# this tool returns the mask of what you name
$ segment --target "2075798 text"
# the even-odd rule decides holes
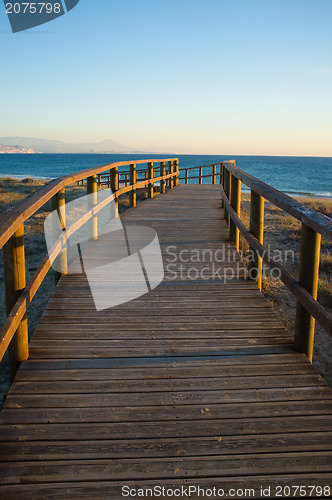
[[[62,7],[61,3],[39,2],[23,2],[21,3],[17,2],[11,3],[13,2],[9,2],[5,4],[7,14],[39,14],[43,13],[50,14],[60,14]]]

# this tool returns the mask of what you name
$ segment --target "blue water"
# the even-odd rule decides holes
[[[290,157],[268,156],[224,156],[202,155],[135,155],[124,155],[114,154],[110,155],[92,154],[87,155],[79,154],[6,155],[1,154],[0,159],[0,177],[9,176],[21,178],[27,177],[46,178],[55,178],[87,168],[101,165],[117,161],[127,161],[132,162],[136,159],[178,157],[180,168],[186,168],[203,165],[217,163],[223,160],[234,159],[238,167],[280,190],[292,194],[309,194],[332,197],[332,157]],[[198,175],[198,171],[194,170],[191,175]],[[212,182],[209,178],[202,182]],[[196,184],[198,180],[192,180]],[[203,172],[208,173],[209,169]]]

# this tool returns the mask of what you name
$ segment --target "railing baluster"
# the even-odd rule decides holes
[[[116,195],[116,193],[119,189],[119,174],[118,167],[116,167],[111,170],[111,189],[113,193],[115,196],[114,202],[115,212],[114,216],[117,217],[118,215],[118,198]]]
[[[185,171],[185,184],[188,184],[189,176],[189,171],[187,168]]]
[[[304,223],[302,224],[299,271],[299,282],[312,296],[316,301],[318,288],[320,255],[321,241],[321,235],[310,228]],[[312,362],[315,327],[315,320],[311,315],[299,301],[297,300],[295,330],[295,336],[294,345],[297,350],[306,354]]]
[[[213,165],[213,169],[212,184],[215,185],[216,183],[216,165]]]
[[[176,159],[174,163],[175,165],[175,170],[176,174],[175,179],[175,185],[176,187],[179,183],[179,161],[177,160]]]
[[[130,167],[130,184],[133,186],[137,183],[137,175],[136,164],[131,164]],[[130,193],[130,201],[131,207],[136,207],[137,201],[136,191],[136,187],[133,187],[132,190]]]
[[[168,169],[168,173],[171,174],[173,173],[173,162],[171,161],[168,162],[169,167]],[[174,184],[173,179],[173,177],[170,177],[169,180],[169,188],[172,189]]]
[[[165,180],[161,180],[160,183],[160,193],[165,193],[166,191],[166,185]],[[160,162],[160,175],[161,177],[165,176],[165,162]]]
[[[202,181],[203,169],[201,166],[199,169],[199,184],[202,184]]]
[[[57,212],[63,232],[66,228],[66,216],[65,207],[66,203],[65,198],[65,188],[62,188],[52,199],[52,210]],[[68,270],[67,269],[67,249],[63,248],[60,253],[56,259],[56,267],[61,269],[61,272],[55,271],[54,272],[56,284],[60,280],[61,276],[67,274]],[[55,234],[53,239],[57,239],[58,235],[59,234]]]
[[[87,178],[87,194],[90,195],[89,203],[89,207],[90,209],[98,203],[97,190],[97,179],[96,175],[94,175]],[[89,222],[89,237],[95,240],[98,238],[98,220],[97,216],[93,216]]]
[[[251,190],[250,218],[250,231],[256,238],[263,245],[264,235],[264,198],[255,192],[256,191]],[[257,285],[260,290],[262,289],[262,259],[254,249],[250,247],[250,253],[251,253],[249,261],[249,274],[250,278],[256,281]]]
[[[224,166],[221,162],[220,165],[220,183],[223,189],[225,189],[224,182]],[[221,203],[221,208],[224,208],[224,203],[222,198]]]
[[[149,162],[151,163],[148,163],[148,173],[149,177],[148,177],[151,182],[148,185],[148,197],[152,199],[154,196],[154,183],[152,182],[154,177],[154,173],[153,162]]]
[[[4,273],[5,281],[6,311],[8,316],[26,285],[25,268],[24,233],[24,224],[22,224],[4,246]],[[28,331],[27,314],[25,313],[20,324],[15,333],[9,346],[10,372],[11,381],[13,381],[20,362],[29,358],[28,337]]]
[[[228,169],[226,168],[224,168],[224,190],[226,195],[228,199],[230,204],[231,204],[231,188],[232,176]],[[225,217],[228,227],[230,226],[230,217],[226,208],[225,209]]]
[[[240,218],[241,204],[241,181],[234,176],[233,176],[231,184],[231,205],[235,212]],[[230,220],[230,240],[234,242],[237,249],[239,251],[239,230],[231,218]]]

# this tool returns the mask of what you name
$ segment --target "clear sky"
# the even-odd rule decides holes
[[[300,155],[332,156],[332,0],[80,0],[78,6],[62,17],[40,27],[16,34],[11,33],[3,2],[0,6],[1,79],[0,136],[28,136],[79,142],[92,142],[109,138],[128,146],[140,148],[153,147],[179,153],[225,154]]]

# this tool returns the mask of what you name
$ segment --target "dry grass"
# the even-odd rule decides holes
[[[304,198],[304,203],[313,209],[324,214],[325,215],[329,217],[332,217],[332,201],[328,199],[322,199],[322,198],[318,200],[308,198]]]

